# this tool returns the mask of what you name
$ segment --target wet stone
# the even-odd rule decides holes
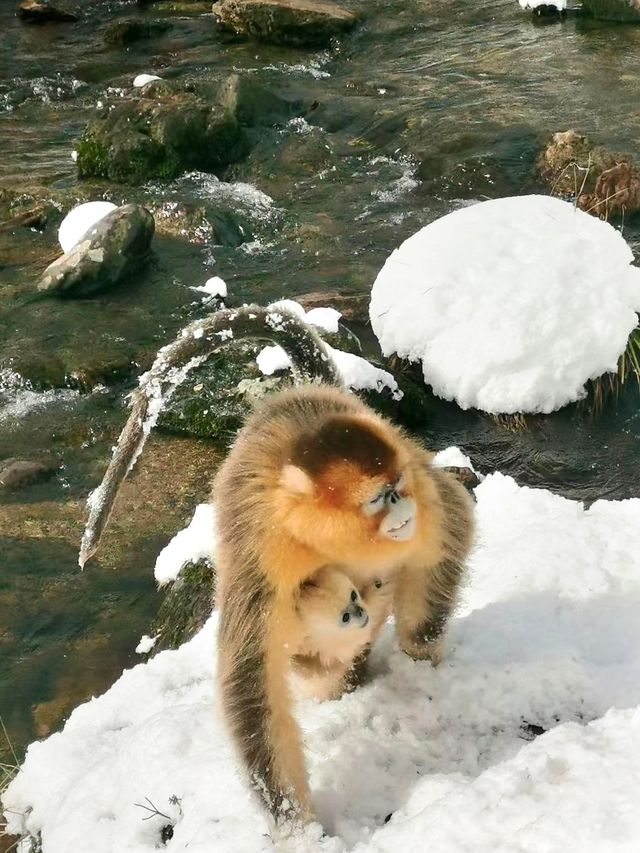
[[[125,46],[141,40],[154,38],[166,32],[173,27],[169,21],[154,20],[150,21],[137,18],[125,18],[111,23],[104,32],[104,40],[106,44],[116,46]]]
[[[0,492],[16,489],[49,479],[55,474],[56,466],[51,462],[36,461],[11,458],[0,462]]]
[[[219,93],[219,98],[221,105],[234,115],[240,125],[251,127],[283,125],[292,118],[303,115],[311,109],[311,103],[306,108],[301,101],[285,98],[262,86],[250,77],[233,74],[225,81]]]
[[[176,579],[170,586],[150,630],[151,636],[158,637],[151,652],[152,656],[166,649],[175,649],[192,638],[204,624],[212,612],[215,584],[215,571],[209,560],[203,559],[195,563],[191,562],[185,565]]]
[[[77,146],[78,173],[81,178],[102,177],[119,182],[138,185],[154,178],[169,179],[191,169],[214,172],[242,158],[248,150],[247,142],[234,116],[222,106],[208,101],[189,91],[174,91],[164,82],[161,91],[153,83],[127,98],[119,100],[89,122]]]
[[[319,47],[327,46],[333,37],[340,35],[352,29],[357,23],[357,16],[340,6],[331,2],[315,2],[315,0],[221,0],[214,5],[214,13],[222,25],[235,33],[266,42],[283,45]]]
[[[78,16],[71,12],[56,5],[51,4],[43,0],[22,0],[19,4],[17,13],[20,18],[26,22],[33,23],[58,22],[74,22],[78,20]]]
[[[131,204],[117,208],[98,222],[73,249],[53,262],[45,271],[38,285],[39,292],[59,296],[83,297],[106,289],[116,284],[139,268],[146,258],[154,231],[154,221],[152,215],[140,205]]]

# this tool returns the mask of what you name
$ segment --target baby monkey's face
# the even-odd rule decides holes
[[[369,616],[357,591],[348,577],[341,571],[330,568],[323,568],[301,587],[299,598],[299,613],[306,631],[314,636],[342,631],[358,630],[366,627],[369,621]]]

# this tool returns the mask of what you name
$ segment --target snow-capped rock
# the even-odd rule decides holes
[[[474,407],[491,413],[550,412],[585,395],[585,381],[616,369],[618,360],[637,321],[640,308],[640,270],[632,266],[633,253],[619,232],[607,223],[590,216],[566,202],[550,197],[534,195],[485,201],[453,212],[418,231],[390,255],[374,283],[370,307],[371,322],[385,356],[394,353],[414,361],[421,361],[425,380],[438,396],[455,401],[463,408]]]

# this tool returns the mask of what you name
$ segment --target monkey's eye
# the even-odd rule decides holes
[[[375,496],[369,500],[365,501],[362,505],[363,510],[366,515],[373,515],[379,511],[383,506],[386,494],[387,494],[387,489],[383,487]]]
[[[349,622],[351,617],[349,612],[348,611],[344,611],[342,615],[342,622],[346,624]]]
[[[352,590],[351,595],[351,600],[352,602],[356,602],[357,600],[357,592],[354,590]]]

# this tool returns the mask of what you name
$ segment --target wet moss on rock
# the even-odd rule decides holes
[[[122,18],[108,25],[104,32],[104,40],[107,45],[116,46],[126,46],[141,40],[151,39],[163,34],[172,28],[172,24],[168,21],[156,20],[146,20],[138,18]]]
[[[212,611],[215,588],[215,570],[209,560],[203,559],[199,561],[187,563],[182,569],[176,580],[172,582],[150,629],[152,635],[158,638],[152,650],[152,654],[168,649],[175,649],[193,637],[205,623]]]
[[[79,178],[100,177],[123,183],[138,185],[152,179],[170,179],[192,168],[214,172],[243,157],[247,150],[247,142],[235,117],[223,107],[188,91],[157,91],[151,86],[142,88],[140,93],[113,104],[89,122],[77,146],[77,162]]]

